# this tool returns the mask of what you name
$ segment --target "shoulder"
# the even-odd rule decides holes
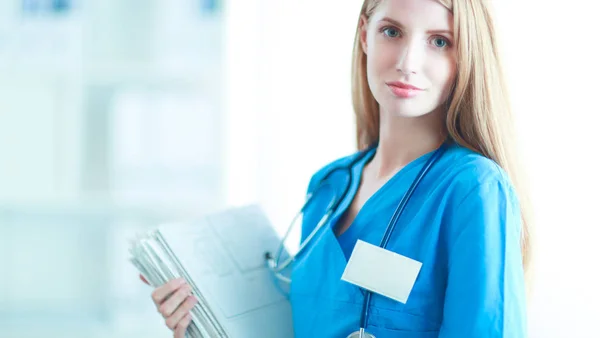
[[[444,158],[444,174],[441,180],[444,191],[444,210],[447,235],[451,241],[456,241],[460,233],[468,232],[479,235],[472,238],[474,244],[485,238],[494,238],[501,239],[508,233],[518,233],[521,229],[521,211],[517,193],[506,171],[494,161],[469,149],[454,145]]]
[[[327,209],[331,202],[332,195],[327,193],[324,194],[316,192],[322,187],[321,183],[326,179],[330,182],[331,178],[330,174],[336,172],[343,173],[342,168],[348,168],[361,156],[362,152],[355,152],[355,153],[335,159],[328,163],[324,164],[312,174],[308,186],[307,193],[310,197],[310,203],[307,203],[303,209],[301,241],[304,241],[308,235],[313,231],[321,218],[327,213]],[[327,185],[336,189],[343,189],[339,184]],[[334,179],[335,182],[343,182],[336,180]]]
[[[326,163],[313,173],[310,179],[307,193],[309,193],[314,190],[317,185],[330,173],[334,171],[339,168],[348,167],[359,158],[365,151],[356,151],[356,152],[336,158],[330,162]]]
[[[440,176],[444,182],[448,193],[452,194],[453,200],[458,203],[469,198],[475,198],[486,192],[496,191],[504,194],[511,200],[516,199],[516,195],[514,186],[505,170],[494,161],[468,148],[456,144],[451,146],[448,152],[443,158],[441,162],[441,169],[443,172]]]

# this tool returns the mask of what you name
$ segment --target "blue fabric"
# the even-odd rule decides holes
[[[357,227],[351,226],[346,230],[337,239],[347,261],[350,257],[356,243],[359,237],[360,229]],[[368,155],[366,156],[352,167],[353,178],[357,178],[360,177],[364,167],[371,158],[375,151],[370,151]],[[340,207],[346,210],[352,202],[352,198],[356,194],[360,181],[359,179],[354,179],[352,183],[350,193],[349,191],[348,196]],[[342,215],[338,213],[337,217],[341,217]]]
[[[505,173],[492,161],[458,145],[452,145],[424,179],[410,201],[393,234],[387,249],[422,262],[423,265],[406,305],[376,294],[372,298],[367,330],[378,338],[393,337],[461,337],[526,337],[525,295],[520,246],[521,217],[515,193]],[[331,225],[336,223],[351,202],[358,188],[363,165],[374,155],[375,149],[356,165],[348,196],[341,204],[339,209],[294,264],[290,297],[292,305],[296,338],[330,337],[343,338],[358,329],[363,295],[357,287],[341,280],[349,256],[357,239],[378,245],[395,208],[425,162],[433,152],[416,159],[394,176],[367,201],[348,230],[339,238],[335,237]],[[334,192],[324,188],[315,194],[315,202],[308,207],[303,218],[302,240],[309,234],[322,216]],[[357,154],[332,162],[314,174],[309,184],[308,192],[314,191],[323,177],[334,167],[348,165]],[[336,194],[340,194],[349,180],[347,170],[337,170],[328,180]]]

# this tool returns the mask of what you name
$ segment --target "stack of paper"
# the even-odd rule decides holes
[[[239,338],[255,337],[270,338],[293,337],[291,308],[286,296],[275,281],[265,262],[265,251],[277,252],[280,240],[267,218],[258,206],[249,206],[229,210],[208,216],[196,221],[187,223],[165,224],[146,235],[135,240],[130,247],[131,261],[154,288],[176,278],[184,277],[191,287],[193,293],[199,301],[192,311],[192,321],[187,332],[190,337],[212,338],[216,337]]]

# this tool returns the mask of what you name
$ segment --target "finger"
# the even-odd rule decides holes
[[[172,315],[166,319],[166,325],[172,330],[174,330],[178,324],[190,311],[198,302],[194,296],[188,296],[184,303],[180,305]]]
[[[192,318],[190,314],[187,314],[177,325],[174,332],[174,338],[185,338],[185,335],[187,328],[191,322]]]
[[[145,279],[145,278],[141,273],[139,276],[142,281],[143,282],[149,285],[151,284]]]
[[[191,288],[189,285],[185,285],[180,288],[171,296],[159,306],[159,312],[166,318],[172,315],[179,306],[185,301],[187,297],[191,295]]]
[[[185,280],[183,278],[179,278],[170,281],[163,285],[155,289],[152,293],[152,298],[155,304],[158,306],[163,303],[165,299],[180,287],[185,284]]]

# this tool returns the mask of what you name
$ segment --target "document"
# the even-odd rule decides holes
[[[265,338],[293,338],[291,307],[284,291],[280,288],[265,262],[265,252],[275,253],[279,249],[280,239],[261,208],[255,205],[231,209],[206,216],[193,222],[163,224],[148,234],[135,240],[130,248],[131,261],[152,286],[159,286],[174,278],[185,277],[199,301],[192,311],[192,323],[188,328],[188,337],[211,338],[215,337],[238,338],[260,337]]]

